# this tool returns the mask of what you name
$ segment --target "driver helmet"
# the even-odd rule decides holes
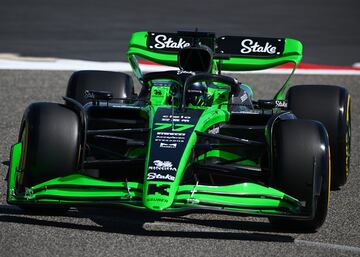
[[[207,98],[208,88],[205,82],[196,82],[194,83],[188,87],[186,94],[187,104],[191,104],[195,106],[205,106],[207,101]]]

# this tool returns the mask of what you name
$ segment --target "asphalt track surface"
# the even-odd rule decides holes
[[[129,1],[109,0],[50,0],[0,0],[0,53],[14,53],[23,56],[50,57],[102,61],[125,61],[125,54],[130,34],[135,31],[163,31],[172,32],[183,29],[190,30],[197,28],[204,31],[211,31],[216,32],[218,36],[225,35],[238,35],[297,38],[304,43],[304,62],[311,63],[333,65],[350,65],[360,61],[360,14],[360,0],[301,0],[297,1],[279,0],[243,0],[239,1],[229,0],[133,0]]]
[[[291,84],[329,84],[344,85],[350,91],[352,98],[352,155],[349,181],[343,189],[331,193],[331,205],[326,222],[317,233],[297,233],[275,230],[265,219],[209,214],[193,214],[180,217],[159,217],[106,208],[96,209],[73,209],[63,215],[52,216],[30,215],[5,203],[7,166],[0,165],[0,256],[205,256],[360,256],[360,188],[359,130],[360,124],[360,83],[359,76],[318,76],[296,75]],[[51,57],[103,61],[124,61],[129,36],[132,32],[142,30],[169,31],[197,28],[223,34],[282,37],[286,36],[300,39],[304,44],[304,62],[334,65],[350,65],[360,61],[360,35],[358,27],[360,23],[360,0],[318,0],[288,1],[246,0],[168,1],[68,0],[0,0],[0,53],[14,53],[22,56]],[[0,70],[0,161],[8,160],[10,147],[16,140],[22,113],[29,103],[39,101],[51,101],[60,102],[71,72],[57,71],[14,71]],[[257,75],[240,75],[239,80],[255,86],[255,93],[260,98],[272,96],[283,79],[282,75]]]
[[[13,256],[268,256],[360,256],[360,224],[359,220],[360,206],[359,192],[360,176],[359,172],[360,110],[360,85],[359,76],[318,76],[296,75],[291,84],[333,84],[346,86],[351,94],[352,98],[352,154],[349,181],[342,189],[331,193],[331,204],[326,222],[317,233],[297,233],[276,230],[264,219],[212,214],[191,214],[181,217],[157,217],[146,214],[129,212],[125,210],[104,208],[96,209],[72,209],[64,215],[52,216],[30,215],[14,207],[7,205],[5,200],[6,188],[4,178],[7,171],[7,167],[1,164],[0,187],[1,199],[0,208],[0,257]],[[71,72],[66,71],[10,71],[2,70],[0,76],[0,160],[8,160],[10,147],[16,141],[20,120],[25,107],[33,101],[60,101],[66,87],[66,83]],[[284,76],[280,75],[247,74],[239,75],[239,80],[254,85],[257,98],[265,98],[273,95]]]

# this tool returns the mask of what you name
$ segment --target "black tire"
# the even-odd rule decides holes
[[[22,142],[23,146],[20,168],[23,172],[18,181],[18,190],[23,191],[26,187],[30,187],[51,179],[68,175],[77,171],[78,167],[79,148],[80,148],[79,136],[81,128],[78,115],[74,111],[63,105],[54,103],[34,103],[27,108],[24,114],[19,136],[19,142]]]
[[[315,209],[315,216],[309,220],[303,220],[280,218],[269,218],[270,222],[277,227],[306,231],[314,231],[324,223],[327,213],[330,191],[329,170],[329,157],[328,138],[326,130],[322,124],[318,122],[309,120],[287,120],[278,122],[275,126],[273,133],[273,172],[271,180],[271,186],[303,202],[306,201],[305,210],[311,214],[311,210]]]
[[[134,96],[134,87],[132,79],[128,74],[123,73],[119,72],[101,71],[78,71],[73,73],[69,80],[66,93],[67,97],[74,99],[81,103],[83,105],[90,101],[84,97],[84,92],[87,90],[106,91],[112,93],[114,98],[126,98]]]
[[[351,126],[351,120],[350,95],[346,89],[338,86],[312,85],[299,85],[290,88],[287,95],[289,109],[299,118],[306,119],[316,120],[323,123],[328,133],[331,150],[331,168],[332,172],[331,179],[331,185],[332,189],[337,189],[346,183],[349,172],[350,164]]]

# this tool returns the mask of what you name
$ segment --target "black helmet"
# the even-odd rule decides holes
[[[206,84],[206,82],[195,82],[188,87],[186,94],[186,100],[187,104],[191,104],[195,106],[202,106],[206,105],[207,100],[207,96],[208,88]]]

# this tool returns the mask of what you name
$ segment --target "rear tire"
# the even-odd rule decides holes
[[[271,186],[303,202],[306,202],[305,208],[311,215],[311,210],[315,209],[315,214],[313,218],[309,220],[304,220],[284,218],[268,218],[275,227],[306,231],[313,231],[320,227],[324,222],[326,218],[329,200],[329,191],[330,187],[329,174],[329,153],[327,132],[321,123],[308,120],[287,120],[281,121],[275,125],[273,135],[273,175],[271,179]]]
[[[331,150],[331,168],[332,172],[331,179],[331,185],[332,189],[336,189],[345,184],[349,173],[350,163],[351,131],[351,107],[350,96],[347,90],[344,88],[336,86],[314,85],[299,85],[290,88],[287,95],[289,109],[300,119],[308,119],[320,121],[325,127],[328,133]]]
[[[82,71],[78,71],[73,73],[69,80],[66,95],[68,97],[78,101],[83,105],[91,101],[85,98],[84,94],[86,90],[104,91],[111,92],[114,98],[126,98],[134,96],[134,87],[132,79],[128,74],[123,73],[119,72],[101,71],[95,71],[86,70]]]

